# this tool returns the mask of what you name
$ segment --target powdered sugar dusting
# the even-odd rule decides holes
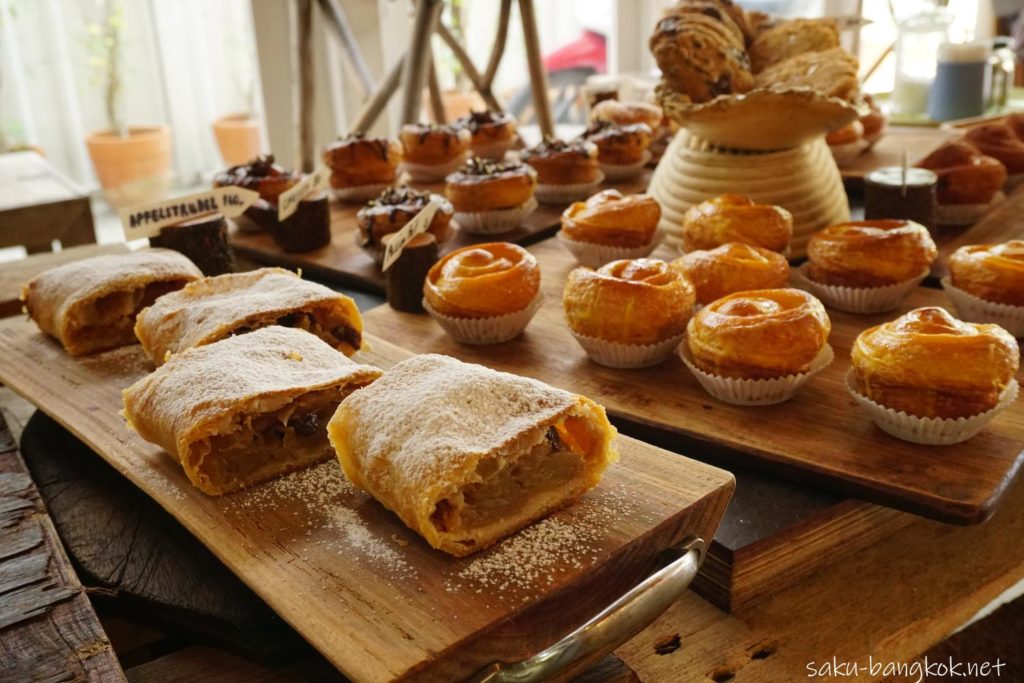
[[[396,543],[391,540],[377,537],[352,509],[340,507],[333,510],[330,526],[341,531],[347,546],[359,551],[369,563],[375,567],[387,569],[393,573],[405,578],[415,576],[416,572],[403,558],[401,554],[395,547]]]

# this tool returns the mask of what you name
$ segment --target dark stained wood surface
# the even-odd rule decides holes
[[[492,661],[522,658],[542,649],[597,612],[653,569],[662,550],[690,535],[712,538],[735,483],[730,474],[621,436],[617,442],[624,460],[609,470],[602,484],[577,504],[550,517],[573,527],[584,523],[591,554],[559,555],[556,565],[525,579],[522,588],[476,594],[472,575],[460,574],[475,560],[501,553],[501,546],[460,562],[439,554],[363,493],[345,490],[340,484],[312,496],[281,494],[274,484],[222,498],[207,497],[189,485],[175,461],[125,428],[120,414],[120,390],[151,369],[138,346],[74,360],[25,320],[0,322],[0,379],[69,429],[174,515],[275,610],[347,675],[359,679],[389,679],[401,675],[418,677],[465,677]],[[381,566],[336,520],[341,513],[343,520],[355,515],[371,534],[402,560]],[[386,367],[409,354],[371,335],[372,353],[362,354],[362,359]],[[606,524],[590,526],[586,511],[597,511]]]
[[[0,681],[92,681],[103,682],[124,680],[123,673],[92,607],[65,555],[45,508],[27,471],[4,419],[0,413],[0,654]]]
[[[384,279],[380,268],[366,251],[356,244],[357,227],[355,216],[361,205],[333,202],[332,207],[332,242],[324,248],[306,253],[286,253],[279,249],[268,233],[248,233],[234,230],[228,239],[236,252],[259,263],[303,270],[309,277],[382,294],[384,290]],[[457,230],[452,239],[440,247],[441,255],[468,245],[496,241],[514,242],[525,246],[552,236],[558,230],[564,205],[539,204],[538,208],[515,230],[499,235],[476,235]],[[605,182],[600,189],[616,188],[625,193],[644,192],[650,179],[651,171],[646,169],[640,176],[633,180],[613,184]],[[443,194],[443,184],[433,185],[417,185],[417,189],[424,189]]]
[[[375,334],[412,351],[443,353],[562,386],[600,401],[615,418],[676,438],[676,449],[716,456],[731,464],[783,472],[794,481],[810,483],[880,504],[953,523],[978,524],[990,516],[1024,460],[1024,403],[1018,402],[996,418],[985,430],[964,444],[936,447],[916,445],[891,437],[877,428],[849,395],[845,381],[851,344],[861,331],[919,306],[950,306],[944,292],[918,287],[897,312],[863,316],[830,311],[835,361],[806,385],[792,400],[776,406],[738,407],[719,402],[708,395],[677,357],[645,370],[614,370],[592,363],[572,337],[564,321],[561,299],[566,276],[577,263],[555,239],[529,247],[541,264],[545,304],[522,336],[505,344],[473,347],[456,343],[427,315],[399,313],[383,305],[365,314],[366,327]],[[654,256],[673,259],[674,254],[664,245]]]

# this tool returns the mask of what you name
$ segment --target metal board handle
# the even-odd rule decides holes
[[[587,622],[555,644],[528,659],[513,663],[496,662],[486,667],[470,679],[471,683],[531,683],[562,674],[581,661],[609,652],[633,637],[660,616],[687,588],[696,575],[706,553],[705,544],[700,538],[690,537],[676,548],[682,555],[635,586]]]

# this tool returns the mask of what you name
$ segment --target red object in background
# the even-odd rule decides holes
[[[548,72],[585,67],[593,68],[596,72],[602,74],[607,73],[607,40],[604,35],[590,30],[584,30],[580,38],[563,46],[548,54],[543,61],[544,67]]]

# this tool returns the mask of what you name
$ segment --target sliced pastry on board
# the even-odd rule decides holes
[[[179,289],[203,277],[202,272],[187,258],[176,251],[161,249],[146,249],[125,254],[102,255],[66,264],[43,272],[24,285],[21,296],[28,314],[39,326],[42,331],[58,340],[69,354],[76,356],[110,349],[135,343],[134,326],[139,312],[156,301],[160,296]]]
[[[313,333],[331,346],[349,355],[358,350],[362,343],[362,320],[352,299],[322,285],[304,280],[294,273],[278,268],[264,268],[258,270],[209,278],[193,283],[170,298],[164,298],[140,313],[135,324],[135,332],[144,349],[156,365],[162,364],[168,355],[271,325],[301,328]]]
[[[608,421],[603,408],[588,399],[535,381],[438,355],[420,355],[395,365],[376,382],[346,398],[327,428],[343,469],[353,484],[367,491],[434,547],[459,557],[474,553],[542,517],[575,501],[599,482],[606,468],[619,458],[613,444],[616,431]]]

